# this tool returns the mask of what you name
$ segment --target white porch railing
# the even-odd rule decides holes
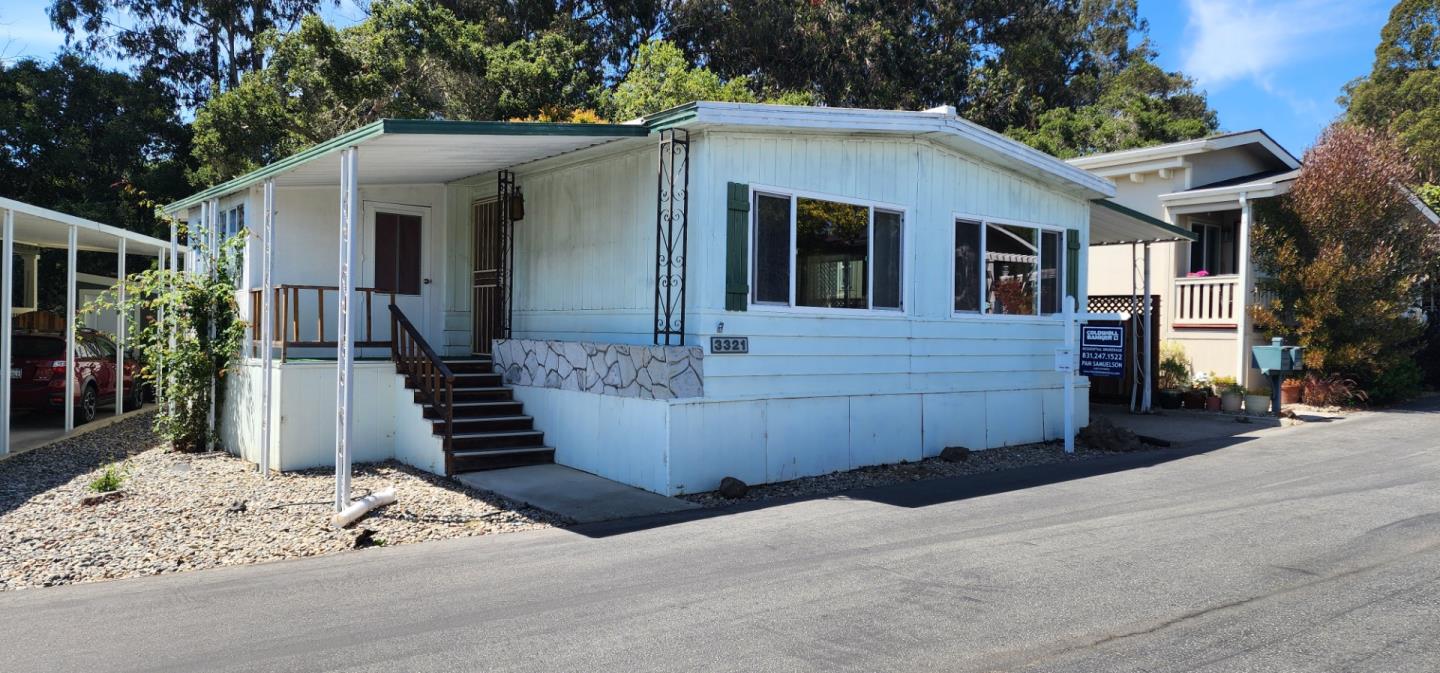
[[[1233,328],[1237,326],[1245,304],[1239,292],[1239,277],[1232,275],[1177,278],[1175,282],[1174,315],[1173,325],[1177,328]]]

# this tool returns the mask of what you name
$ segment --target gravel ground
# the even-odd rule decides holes
[[[1116,452],[1093,450],[1078,444],[1075,454],[1064,454],[1062,442],[1057,441],[974,451],[962,462],[948,462],[938,458],[930,458],[917,463],[906,463],[874,466],[777,483],[752,486],[743,498],[727,499],[714,491],[678,497],[708,507],[714,507],[784,497],[825,495],[855,489],[906,482],[985,473],[1033,465],[1084,460],[1117,454]]]
[[[396,544],[542,528],[557,522],[555,517],[393,462],[356,466],[352,484],[356,498],[393,484],[398,492],[398,502],[375,511],[348,529],[336,529],[328,523],[334,494],[333,468],[273,475],[268,482],[260,478],[253,465],[224,453],[196,455],[167,451],[150,429],[151,415],[145,414],[55,445],[27,452],[0,462],[0,590],[67,584],[319,555],[354,549],[361,530],[372,530],[372,544]],[[82,506],[81,498],[94,494],[86,487],[110,461],[126,460],[129,474],[118,500]]]

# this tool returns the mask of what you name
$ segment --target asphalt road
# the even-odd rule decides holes
[[[1421,410],[1372,414],[1335,423],[1310,425],[1144,467],[1095,475],[1034,471],[987,481],[934,482],[658,525],[546,531],[369,550],[325,558],[115,582],[0,594],[0,671],[47,671],[1175,671],[1440,671],[1440,401]]]

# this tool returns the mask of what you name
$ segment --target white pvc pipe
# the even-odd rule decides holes
[[[67,433],[74,429],[74,411],[75,333],[77,242],[77,227],[72,224],[68,230],[66,278],[66,338],[65,367],[64,428]]]
[[[3,317],[0,317],[0,362],[4,363],[5,372],[0,373],[0,408],[3,408],[4,419],[0,429],[0,456],[10,452],[11,381],[10,374],[13,333],[12,299],[13,295],[14,213],[12,209],[6,209],[3,222],[3,247],[0,252],[4,259],[0,261],[0,274],[4,275],[0,282],[0,296],[3,296]]]
[[[114,410],[114,415],[118,416],[124,413],[124,395],[125,391],[124,372],[125,361],[124,357],[127,326],[125,306],[126,292],[126,269],[127,239],[120,237],[118,242],[117,267],[118,299],[116,307],[116,372]]]
[[[344,528],[375,508],[394,503],[398,497],[393,486],[381,490],[354,501],[333,515],[331,519],[333,526]]]

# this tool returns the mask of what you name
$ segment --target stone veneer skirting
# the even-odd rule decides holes
[[[541,387],[606,395],[660,400],[703,397],[703,349],[698,347],[655,346],[566,341],[509,339],[495,341],[493,356],[496,371],[502,374],[507,384]]]

